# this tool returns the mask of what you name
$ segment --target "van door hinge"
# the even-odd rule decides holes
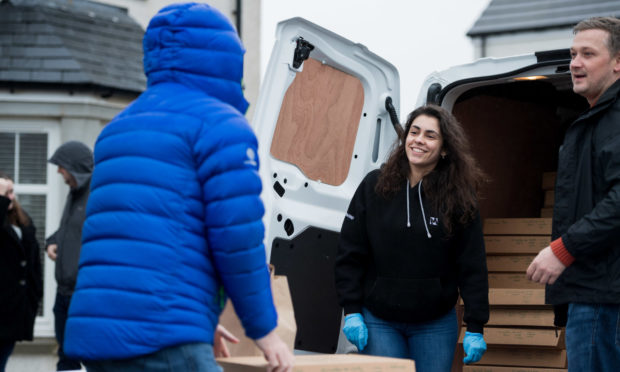
[[[305,40],[300,36],[296,41],[296,46],[294,54],[293,67],[296,69],[298,69],[304,61],[308,59],[311,51],[315,48],[312,44]]]

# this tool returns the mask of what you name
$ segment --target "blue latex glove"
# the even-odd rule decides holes
[[[466,356],[463,360],[464,363],[467,364],[478,362],[480,360],[487,348],[486,342],[485,342],[481,333],[466,332],[464,337],[463,346]]]
[[[359,313],[353,313],[346,316],[344,324],[343,331],[347,339],[358,348],[359,351],[362,351],[367,344],[368,335],[368,331],[366,326],[364,322],[363,316]]]

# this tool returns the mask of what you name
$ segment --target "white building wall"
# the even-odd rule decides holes
[[[552,30],[505,34],[489,36],[485,38],[473,38],[475,58],[490,57],[501,57],[528,54],[539,51],[569,48],[573,38],[572,28]]]

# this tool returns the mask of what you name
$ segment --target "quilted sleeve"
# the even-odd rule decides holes
[[[195,145],[199,180],[201,184],[205,211],[205,227],[210,253],[220,281],[226,293],[230,298],[248,336],[253,339],[261,338],[277,326],[277,316],[272,297],[264,244],[264,226],[262,222],[264,207],[260,197],[262,186],[258,173],[257,140],[245,118],[237,113],[221,113],[214,124],[205,126]]]

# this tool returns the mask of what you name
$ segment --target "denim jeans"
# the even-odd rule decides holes
[[[437,319],[421,323],[404,323],[388,321],[376,317],[364,307],[363,312],[364,320],[368,329],[368,343],[361,354],[414,359],[416,372],[450,372],[453,360],[458,334],[458,328],[456,314],[454,309]]]
[[[595,372],[620,371],[620,304],[598,304],[570,303],[568,310],[568,319],[566,327],[566,343],[569,372]]]
[[[192,343],[166,348],[154,353],[139,357],[121,360],[97,361],[85,361],[86,368],[88,372],[140,372],[144,371],[155,372],[221,372],[222,368],[217,364],[214,357],[212,345],[205,343]]]
[[[58,356],[57,369],[58,371],[69,370],[78,370],[82,368],[79,360],[75,360],[70,358],[65,355],[63,347],[65,329],[71,297],[72,296],[67,296],[57,293],[53,309],[54,317],[55,333],[58,344]]]

